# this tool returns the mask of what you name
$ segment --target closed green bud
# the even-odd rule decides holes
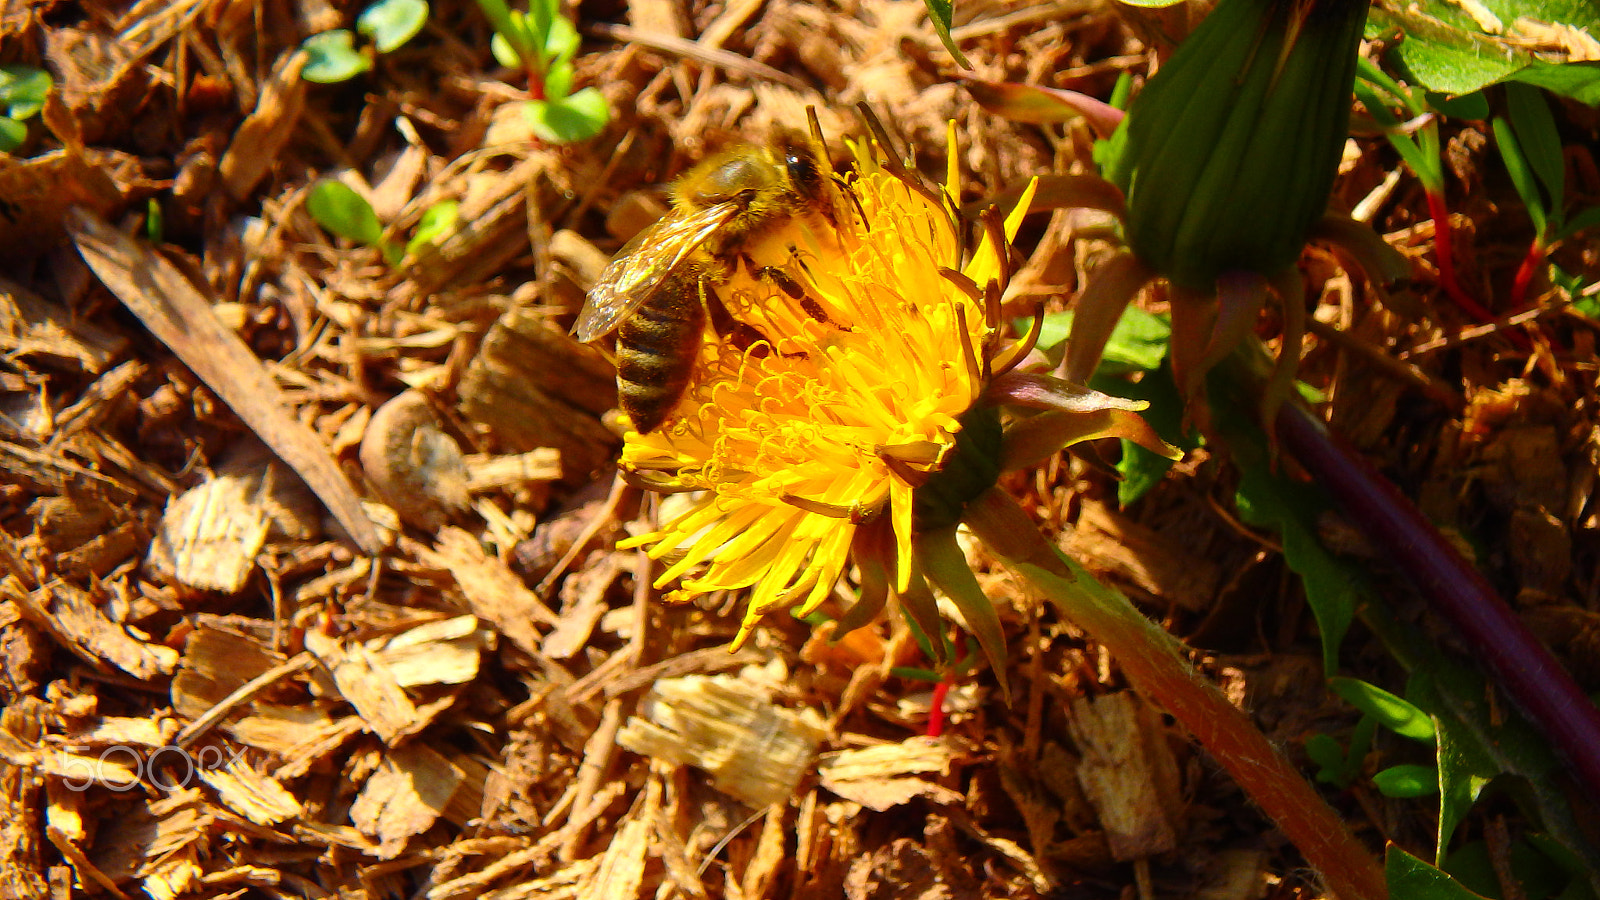
[[[1210,292],[1219,273],[1236,269],[1271,275],[1297,259],[1309,229],[1324,213],[1347,130],[1353,79],[1368,0],[1221,0],[1214,11],[1179,48],[1136,99],[1113,140],[1107,176],[1127,195],[1127,238],[1140,261],[1180,286]]]

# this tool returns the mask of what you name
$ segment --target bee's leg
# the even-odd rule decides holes
[[[712,325],[717,334],[744,352],[757,358],[765,358],[773,351],[773,342],[758,328],[736,319],[710,285],[702,282],[702,296]]]
[[[803,285],[785,270],[771,266],[757,266],[747,255],[742,258],[752,277],[769,282],[798,303],[807,314],[818,322],[838,328],[843,328],[831,319],[821,305],[807,293]],[[803,266],[805,265],[796,255],[793,260]]]

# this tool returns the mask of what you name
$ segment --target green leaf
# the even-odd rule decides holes
[[[1589,106],[1600,105],[1600,64],[1590,63],[1570,63],[1558,65],[1537,62],[1517,72],[1513,77],[1515,81],[1536,86],[1570,98]]]
[[[446,200],[432,205],[422,215],[416,229],[406,247],[406,255],[415,255],[427,246],[436,246],[452,233],[458,220],[459,210],[459,200]]]
[[[302,71],[302,79],[315,83],[336,83],[348,80],[371,69],[373,63],[369,57],[355,49],[353,32],[343,29],[335,29],[310,36],[301,45],[310,58]]]
[[[37,114],[42,108],[54,83],[48,72],[33,66],[18,64],[0,65],[0,107],[5,107],[9,118],[20,122]]]
[[[572,64],[565,60],[555,60],[546,71],[543,82],[544,97],[547,102],[564,100],[570,95],[574,72]]]
[[[1441,756],[1441,811],[1459,821],[1459,812],[1488,779],[1513,775],[1525,781],[1521,795],[1536,814],[1544,830],[1565,849],[1587,863],[1589,884],[1600,889],[1600,850],[1591,845],[1573,815],[1574,797],[1567,786],[1566,768],[1548,741],[1512,706],[1489,703],[1491,689],[1485,677],[1471,666],[1443,655],[1425,637],[1379,610],[1368,610],[1364,618],[1392,651],[1403,655],[1405,664],[1414,674],[1406,692],[1409,700],[1432,714],[1438,727],[1441,751],[1448,746],[1448,755]]]
[[[1497,117],[1491,123],[1497,147],[1515,189],[1527,210],[1537,235],[1543,238],[1548,221],[1545,202],[1512,128],[1504,119]]]
[[[551,22],[544,44],[547,57],[552,60],[570,59],[576,52],[580,44],[581,38],[574,24],[565,17],[556,16]]]
[[[1426,97],[1428,105],[1437,112],[1450,118],[1474,121],[1480,121],[1488,119],[1491,113],[1487,98],[1480,90],[1463,95],[1451,97],[1435,92],[1427,92]]]
[[[1383,769],[1372,776],[1373,783],[1384,796],[1400,799],[1408,799],[1433,795],[1439,791],[1438,771],[1432,766],[1409,764],[1402,764]]]
[[[498,30],[491,36],[490,47],[492,55],[499,64],[507,68],[520,68],[524,65],[521,58],[511,44]]]
[[[1370,37],[1398,32],[1405,37],[1390,54],[1401,62],[1413,80],[1434,91],[1463,95],[1509,78],[1536,85],[1590,104],[1600,103],[1600,67],[1585,62],[1562,59],[1558,52],[1542,49],[1537,56],[1528,50],[1530,29],[1557,24],[1594,34],[1600,33],[1600,7],[1588,0],[1484,0],[1470,4],[1449,0],[1379,0],[1370,11],[1366,33]]]
[[[997,611],[976,579],[956,538],[957,528],[953,526],[916,533],[913,537],[914,556],[922,572],[958,609],[969,633],[976,638],[984,656],[994,673],[1003,693],[1010,697],[1006,673],[1006,650],[1003,628]]]
[[[1465,888],[1446,873],[1407,853],[1396,845],[1390,844],[1386,857],[1385,874],[1391,897],[1407,900],[1483,900],[1482,896]]]
[[[145,229],[147,239],[153,244],[158,246],[164,243],[164,215],[162,207],[156,197],[149,197],[147,201]]]
[[[956,63],[964,69],[972,70],[972,66],[956,45],[950,34],[953,12],[953,0],[924,0],[931,21],[941,41]]]
[[[1562,204],[1565,196],[1564,181],[1564,162],[1560,135],[1555,120],[1541,91],[1529,85],[1509,83],[1505,87],[1510,121],[1512,129],[1529,165],[1543,186],[1549,203],[1550,218],[1557,223],[1561,221]]]
[[[409,42],[425,25],[430,12],[426,0],[379,0],[361,13],[357,20],[357,30],[370,39],[379,53],[390,53]]]
[[[530,101],[526,108],[526,114],[531,130],[540,138],[554,144],[568,144],[584,140],[598,134],[610,119],[610,111],[602,94],[592,86],[562,99],[545,101]]]
[[[1345,677],[1329,678],[1329,688],[1364,713],[1372,716],[1381,724],[1400,735],[1423,743],[1433,743],[1436,728],[1431,718],[1415,705],[1389,692],[1361,680]]]
[[[383,237],[383,228],[369,202],[351,187],[335,179],[325,178],[318,181],[312,188],[307,199],[307,207],[314,220],[325,229],[338,236],[379,249],[391,264],[398,263],[398,251]]]
[[[1484,788],[1499,772],[1496,763],[1460,724],[1450,717],[1440,717],[1438,724],[1437,762],[1440,791],[1440,813],[1436,841],[1436,860],[1442,862],[1456,828],[1473,806]],[[1421,684],[1425,690],[1431,690],[1431,675],[1419,672],[1413,680],[1413,692]]]
[[[1600,207],[1589,207],[1571,218],[1562,229],[1558,232],[1553,241],[1561,241],[1584,229],[1600,226]]]
[[[10,153],[18,148],[26,141],[28,130],[25,124],[9,118],[0,117],[0,152]]]

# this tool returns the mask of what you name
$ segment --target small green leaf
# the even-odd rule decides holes
[[[941,41],[954,60],[964,69],[972,70],[972,66],[956,45],[950,33],[953,13],[953,0],[924,0],[932,24]]]
[[[559,100],[531,101],[526,106],[526,114],[531,130],[540,138],[554,144],[568,144],[584,140],[598,134],[610,119],[610,111],[602,94],[592,86]]]
[[[575,54],[581,42],[581,38],[574,24],[565,17],[557,16],[551,21],[549,32],[544,41],[544,46],[547,58],[552,60],[569,59]]]
[[[1361,680],[1345,677],[1329,678],[1329,688],[1364,713],[1374,716],[1381,724],[1400,735],[1424,743],[1432,743],[1435,737],[1435,727],[1432,719],[1415,705],[1389,692]]]
[[[357,30],[372,40],[374,46],[379,53],[390,53],[409,42],[425,25],[430,12],[426,0],[379,0],[362,12],[357,21]]]
[[[1484,900],[1482,896],[1467,889],[1444,872],[1407,853],[1396,845],[1390,844],[1386,858],[1385,875],[1391,897],[1407,900]]]
[[[422,215],[416,229],[406,247],[406,255],[414,255],[429,245],[436,246],[452,233],[458,220],[459,210],[459,201],[447,200],[432,205]]]
[[[1482,91],[1475,91],[1459,96],[1448,96],[1435,92],[1427,92],[1426,99],[1429,106],[1436,111],[1450,118],[1473,121],[1487,120],[1491,115],[1488,101]]]
[[[0,107],[5,107],[9,118],[20,122],[38,114],[54,84],[48,72],[33,66],[18,64],[0,65]]]
[[[1512,128],[1504,119],[1496,117],[1491,124],[1497,147],[1516,191],[1524,203],[1537,235],[1543,237],[1548,221],[1544,199]]]
[[[1563,240],[1584,229],[1600,226],[1600,207],[1590,207],[1572,217],[1554,238],[1552,242]]]
[[[25,124],[9,118],[0,117],[0,152],[10,153],[18,148],[26,141],[28,130]]]
[[[396,262],[397,249],[391,247],[383,235],[383,227],[369,202],[351,187],[332,178],[325,178],[318,181],[312,188],[307,199],[307,207],[314,220],[325,229],[338,236],[380,249],[391,263]]]
[[[561,101],[570,95],[574,72],[572,64],[565,60],[554,60],[545,73],[543,82],[544,92],[544,100],[549,101]]]
[[[1560,136],[1556,123],[1542,92],[1533,86],[1508,82],[1505,86],[1510,123],[1529,165],[1543,186],[1550,204],[1551,219],[1559,221],[1564,195],[1564,163]]]
[[[524,65],[522,60],[510,43],[498,30],[492,35],[490,43],[491,53],[499,64],[507,68],[520,68]]]
[[[158,246],[164,243],[164,215],[163,210],[157,198],[151,196],[147,201],[145,229],[147,239],[153,244]]]
[[[1375,773],[1372,779],[1375,785],[1384,796],[1400,799],[1407,799],[1433,795],[1439,791],[1438,772],[1433,766],[1404,764],[1390,767]]]
[[[1342,787],[1340,780],[1346,760],[1345,752],[1336,739],[1329,735],[1317,732],[1305,740],[1305,750],[1309,759],[1319,767],[1314,779],[1319,782]]]
[[[336,83],[348,80],[371,69],[373,63],[369,57],[355,49],[353,32],[343,29],[335,29],[310,36],[301,45],[310,58],[302,71],[302,78],[313,83]]]

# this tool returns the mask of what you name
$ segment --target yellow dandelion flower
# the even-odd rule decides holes
[[[991,301],[998,299],[1005,251],[988,233],[967,261],[955,209],[955,171],[942,193],[919,188],[889,171],[864,147],[856,147],[856,172],[839,180],[840,199],[832,223],[797,221],[748,249],[752,259],[775,266],[802,291],[740,272],[721,290],[732,314],[770,339],[746,350],[725,339],[704,341],[695,379],[672,419],[650,434],[629,433],[621,459],[624,470],[662,489],[704,491],[688,512],[623,546],[648,546],[652,557],[673,559],[656,581],[658,588],[680,580],[677,600],[714,590],[751,589],[748,611],[736,643],[770,610],[798,604],[802,616],[823,601],[844,569],[857,528],[867,516],[888,515],[896,545],[895,582],[903,592],[911,580],[913,492],[946,463],[965,415],[985,392],[997,325]],[[1005,221],[1005,240],[1016,234],[1032,190]]]

